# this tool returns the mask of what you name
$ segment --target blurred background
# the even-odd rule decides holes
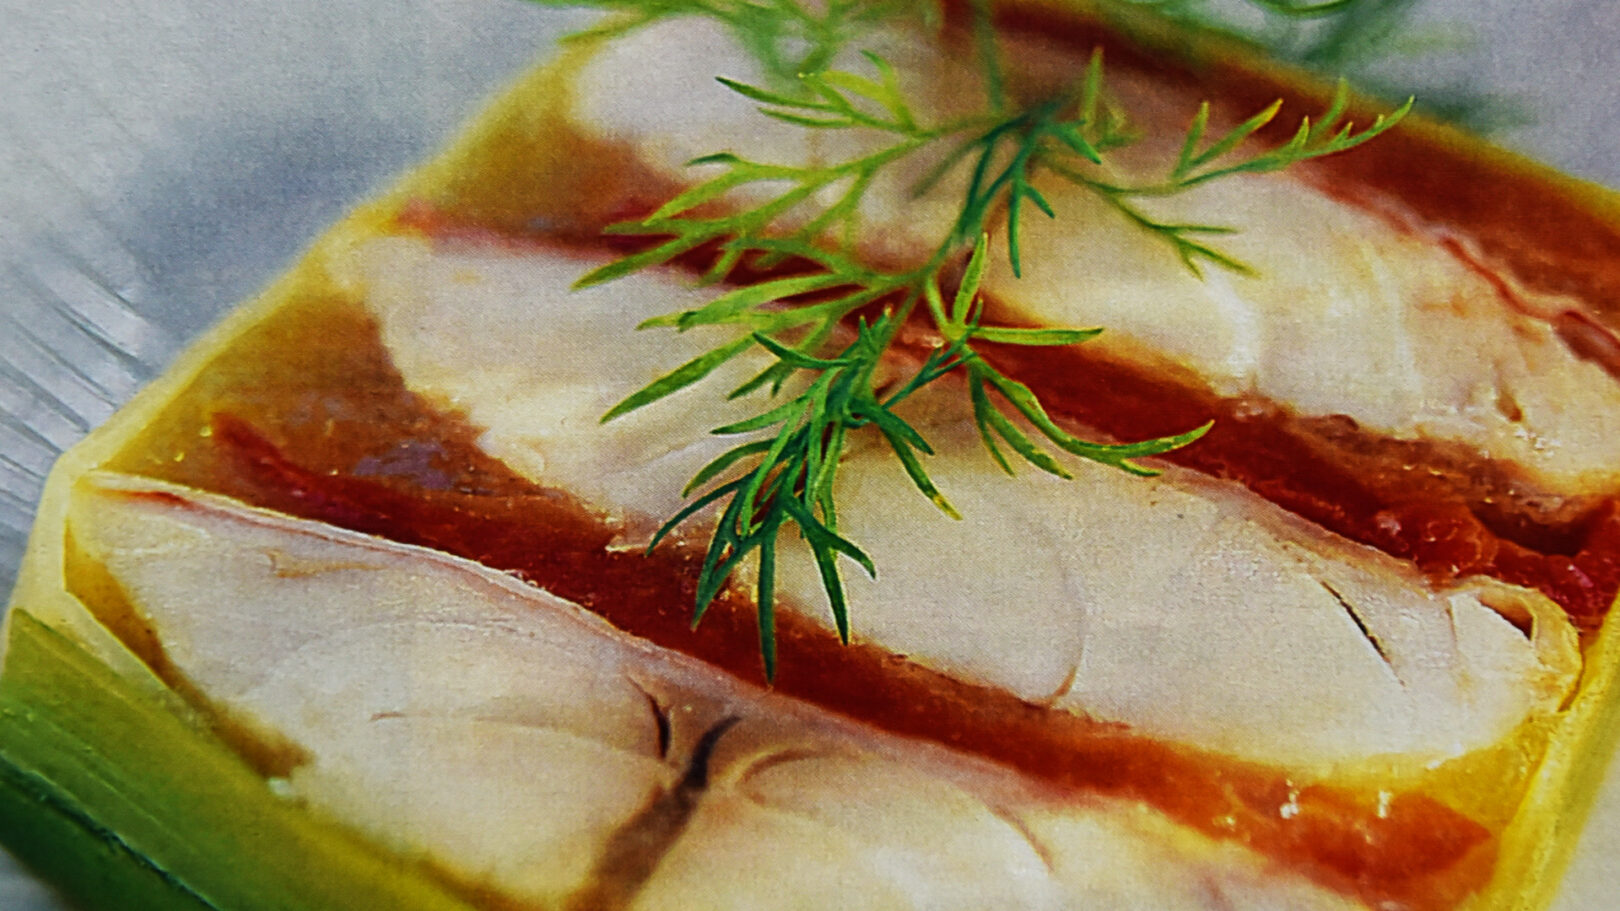
[[[324,225],[442,143],[482,100],[587,17],[513,0],[84,0],[0,0],[0,371],[0,593],[8,592],[45,474],[56,454],[109,415],[196,334],[282,269]],[[1242,0],[1136,0],[1180,16],[1212,17],[1308,61],[1351,67],[1368,85],[1402,96],[1413,92],[1491,131],[1497,140],[1591,180],[1620,188],[1620,126],[1614,106],[1620,71],[1620,2],[1606,0],[1362,0],[1380,9],[1351,41],[1333,40],[1316,26],[1286,28]],[[1620,795],[1600,805],[1558,911],[1612,908],[1612,857],[1620,856]],[[62,905],[0,852],[0,911],[54,911]]]

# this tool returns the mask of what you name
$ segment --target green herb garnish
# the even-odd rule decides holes
[[[1097,0],[1104,11],[1144,9],[1187,29],[1219,33],[1252,46],[1270,56],[1320,72],[1348,76],[1363,92],[1394,99],[1407,95],[1413,74],[1393,78],[1391,73],[1408,70],[1413,60],[1431,61],[1475,47],[1468,24],[1457,22],[1422,22],[1418,16],[1424,0]],[[1436,78],[1432,74],[1422,77],[1420,112],[1484,134],[1533,122],[1533,114],[1520,99],[1479,90],[1462,76]],[[1129,15],[1121,22],[1128,27]]]
[[[721,19],[761,59],[772,85],[719,80],[756,104],[765,116],[817,131],[859,130],[880,139],[855,157],[823,164],[781,165],[720,152],[691,162],[720,169],[641,220],[614,225],[610,232],[661,239],[583,277],[581,286],[606,282],[698,250],[714,254],[703,280],[716,286],[743,265],[768,276],[753,283],[723,288],[704,307],[651,319],[640,328],[737,327],[737,337],[676,368],[615,406],[603,421],[659,401],[756,346],[772,354],[775,363],[729,394],[770,389],[774,402],[757,416],[712,431],[744,440],[698,472],[684,492],[691,501],[659,529],[652,546],[696,514],[714,508],[720,515],[698,579],[694,625],[745,559],[756,557],[760,644],[767,678],[775,674],[774,597],[778,537],[791,525],[813,553],[839,634],[847,643],[849,623],[840,558],[875,576],[873,561],[838,531],[837,472],[849,433],[869,428],[880,434],[915,487],[949,517],[958,514],[927,473],[928,441],[896,411],[908,396],[950,374],[962,377],[978,429],[991,458],[1011,474],[1007,450],[1041,470],[1069,478],[1059,452],[1148,476],[1156,472],[1136,461],[1187,445],[1209,428],[1124,445],[1077,439],[1049,417],[1032,390],[998,371],[975,350],[978,342],[1054,346],[1082,343],[1101,330],[1004,328],[981,325],[978,289],[987,258],[987,234],[1001,229],[1013,273],[1022,271],[1019,225],[1032,209],[1050,218],[1058,215],[1036,186],[1037,175],[1065,180],[1104,199],[1134,223],[1157,236],[1196,274],[1202,263],[1245,272],[1248,268],[1207,241],[1230,227],[1162,222],[1142,202],[1238,174],[1268,172],[1354,147],[1395,125],[1411,102],[1359,131],[1342,119],[1349,96],[1344,84],[1321,119],[1303,119],[1288,143],[1255,153],[1244,144],[1278,115],[1280,101],[1219,136],[1208,136],[1209,105],[1194,114],[1176,158],[1155,181],[1121,184],[1102,167],[1108,153],[1138,140],[1127,116],[1108,100],[1099,53],[1072,87],[1046,98],[1010,99],[986,1],[971,6],[984,111],[936,121],[905,98],[890,62],[868,51],[861,72],[834,67],[862,26],[929,9],[917,4],[857,0],[801,5],[799,0],[609,0],[600,5],[631,11],[631,26],[675,14],[700,13]],[[856,254],[860,204],[877,175],[907,160],[935,163],[915,192],[928,192],[953,172],[966,177],[961,209],[950,229],[921,264],[895,269],[873,268]],[[925,318],[942,343],[902,378],[878,374],[902,327]],[[713,203],[742,187],[769,193],[757,205],[716,215]],[[1256,0],[1268,6],[1307,8],[1281,0]],[[792,263],[790,276],[769,270]]]

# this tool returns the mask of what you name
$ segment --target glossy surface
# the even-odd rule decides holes
[[[473,100],[520,64],[551,26],[522,3],[264,3],[248,5],[56,3],[44,6],[4,0],[3,74],[9,89],[0,105],[0,192],[6,201],[3,230],[3,421],[0,518],[10,530],[0,557],[14,561],[39,482],[52,454],[99,421],[201,326],[264,281],[322,224],[399,167],[430,149]],[[1620,17],[1602,0],[1540,5],[1439,2],[1437,17],[1464,16],[1477,23],[1491,51],[1454,70],[1526,97],[1547,116],[1539,132],[1518,131],[1519,142],[1594,177],[1616,183],[1609,87]],[[1592,865],[1575,872],[1562,910],[1606,908],[1603,851],[1592,851]],[[1587,837],[1595,845],[1620,830],[1601,817]],[[0,900],[5,908],[31,908],[44,899],[18,884],[23,904]]]
[[[584,611],[483,567],[278,516],[269,517],[122,476],[99,475],[82,486],[75,537],[163,635],[173,666],[243,721],[295,735],[305,754],[283,786],[316,807],[335,807],[386,843],[429,852],[444,874],[568,908],[657,908],[788,909],[806,906],[976,911],[995,903],[1036,911],[1128,904],[1190,911],[1238,906],[1344,911],[1348,902],[1295,876],[1279,875],[1239,843],[1210,841],[1177,828],[1130,800],[1056,799],[1005,771],[845,723],[623,635]],[[221,611],[190,580],[220,566],[242,599]],[[1324,793],[1306,788],[1295,819],[1320,822]],[[1422,848],[1471,834],[1425,824]],[[1408,800],[1391,800],[1391,821],[1411,814]],[[429,667],[400,657],[433,654]],[[547,775],[521,774],[543,760]]]
[[[849,566],[843,571],[854,638],[966,682],[1003,689],[1020,698],[1131,725],[1141,732],[1269,762],[1309,766],[1396,754],[1415,765],[1468,751],[1506,736],[1526,711],[1550,710],[1563,698],[1552,666],[1574,671],[1573,637],[1557,607],[1525,593],[1469,591],[1467,584],[1433,591],[1419,572],[1301,523],[1241,489],[1182,471],[1152,481],[1076,460],[1072,483],[1033,472],[1010,480],[983,451],[958,388],[948,386],[917,395],[902,411],[935,450],[928,470],[964,518],[947,522],[903,479],[886,448],[855,434],[839,471],[840,529],[881,567],[875,580]],[[621,525],[621,549],[632,549],[679,506],[675,493],[730,441],[691,430],[741,419],[757,401],[725,402],[702,387],[604,424],[598,420],[615,402],[716,340],[696,329],[670,338],[630,327],[681,306],[686,286],[680,275],[645,274],[589,290],[567,290],[589,261],[556,249],[402,237],[368,242],[341,256],[345,269],[364,274],[365,301],[405,385],[431,403],[450,403],[479,429],[477,447],[537,484],[564,489]],[[794,615],[833,628],[814,561],[792,534],[779,540],[776,587]],[[1050,391],[1055,377],[1092,374],[1059,349],[1036,349],[1051,360],[1032,388]],[[766,365],[744,355],[707,383],[710,389],[736,386]],[[1269,461],[1247,480],[1258,489],[1282,485]],[[431,440],[411,448],[451,466],[458,458]],[[1054,415],[1072,417],[1077,396],[1045,397]],[[1534,613],[1535,644],[1479,600],[1483,597],[1528,630]],[[458,484],[437,465],[418,484]],[[1242,434],[1227,436],[1226,452],[1245,452]],[[1338,491],[1306,488],[1332,508]],[[268,431],[281,425],[273,410],[256,420]],[[1129,424],[1113,428],[1124,439],[1146,434]],[[1153,401],[1133,413],[1175,410]],[[1459,628],[1481,633],[1460,645]],[[283,450],[302,459],[296,437]]]

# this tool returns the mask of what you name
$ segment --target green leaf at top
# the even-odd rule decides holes
[[[1029,346],[1064,346],[1082,343],[1096,337],[1105,330],[1100,329],[1022,328],[979,326],[971,330],[971,338],[996,343]]]
[[[604,423],[659,400],[697,382],[707,376],[720,366],[754,345],[753,338],[745,336],[730,343],[711,350],[683,364],[633,393],[610,409],[600,420]]]

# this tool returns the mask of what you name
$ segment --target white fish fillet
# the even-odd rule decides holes
[[[1051,909],[1097,907],[1338,910],[1361,906],[1281,871],[1236,844],[1216,844],[1142,807],[1115,801],[1053,798],[1010,773],[838,721],[784,699],[747,689],[693,661],[638,643],[573,605],[465,561],[238,506],[219,497],[105,473],[81,483],[70,522],[77,545],[109,571],[178,671],[220,711],[268,737],[297,744],[306,758],[279,787],[408,856],[426,859],[465,882],[495,888],[516,899],[570,908],[599,877],[622,828],[658,828],[647,810],[674,793],[687,802],[653,860],[596,908],[672,909]],[[707,780],[694,785],[689,770],[699,762]]]
[[[1526,718],[1555,708],[1572,686],[1579,666],[1574,631],[1561,611],[1539,594],[1486,580],[1468,580],[1437,591],[1394,560],[1294,519],[1242,489],[1177,471],[1149,481],[1089,464],[1075,464],[1077,480],[1067,483],[1032,471],[1010,482],[982,451],[956,390],[945,390],[913,418],[938,449],[928,469],[966,518],[954,523],[934,512],[879,446],[856,445],[841,470],[842,530],[874,557],[881,575],[872,583],[851,566],[846,575],[858,637],[958,677],[1181,741],[1271,763],[1339,763],[1393,756],[1421,764],[1495,743]],[[411,389],[468,415],[487,451],[537,482],[570,490],[635,529],[646,529],[674,510],[676,493],[692,473],[729,443],[702,432],[739,415],[690,405],[717,401],[725,380],[603,426],[599,415],[652,377],[701,350],[702,340],[664,334],[656,343],[694,346],[654,356],[630,327],[647,317],[680,307],[684,293],[670,276],[645,275],[574,293],[567,282],[588,266],[570,259],[465,248],[437,249],[428,241],[398,238],[375,241],[358,252],[358,268],[387,347]],[[813,565],[785,539],[779,592],[829,626]],[[1529,637],[1502,617],[1534,617]]]
[[[1212,239],[1217,247],[1258,270],[1252,278],[1207,265],[1202,281],[1186,269],[1163,240],[1133,226],[1098,198],[1048,175],[1037,184],[1058,215],[1026,214],[1021,225],[1024,277],[1013,279],[1001,242],[984,290],[1014,319],[1108,330],[1092,344],[1155,363],[1167,361],[1190,367],[1222,395],[1257,395],[1311,415],[1347,415],[1368,429],[1391,436],[1455,441],[1520,466],[1541,484],[1582,490],[1620,485],[1620,382],[1599,365],[1579,357],[1559,338],[1547,318],[1582,307],[1572,300],[1507,301],[1487,279],[1418,227],[1398,226],[1286,175],[1227,178],[1182,195],[1142,203],[1161,222],[1233,226],[1239,233]],[[804,131],[760,116],[756,104],[713,82],[714,72],[760,81],[756,63],[717,25],[673,19],[610,46],[577,76],[577,131],[626,143],[654,172],[693,183],[706,174],[684,162],[721,149],[772,164],[839,160],[880,140],[857,131]],[[908,181],[926,171],[926,163],[874,188],[866,201],[862,241],[872,255],[920,255],[945,238],[961,203],[961,184],[948,182],[920,199],[911,198]],[[962,61],[916,52],[916,38],[885,37],[880,43],[908,79],[908,94],[928,116],[944,116],[981,97]],[[1140,77],[1115,72],[1110,79],[1149,111],[1168,107]],[[1027,69],[1056,67],[1051,48],[1019,47],[1011,56]],[[1197,101],[1189,98],[1186,109],[1159,112],[1172,139]],[[1157,160],[1130,162],[1152,180],[1175,156],[1171,147]]]
[[[575,81],[575,126],[584,136],[629,144],[645,164],[664,177],[694,183],[720,173],[714,166],[689,166],[693,158],[725,151],[765,164],[826,165],[846,161],[896,141],[896,137],[873,130],[810,130],[759,115],[757,103],[717,83],[716,75],[771,89],[781,88],[719,23],[707,18],[673,18],[645,27],[609,44],[582,67]],[[909,262],[927,256],[952,226],[967,184],[961,168],[921,197],[913,190],[947,151],[932,149],[903,159],[878,174],[861,201],[863,247],[869,255]],[[905,98],[923,99],[923,112],[936,117],[975,112],[983,105],[983,92],[970,61],[946,57],[916,35],[883,29],[864,35],[861,44],[894,64]],[[787,187],[769,184],[733,190],[728,199],[759,202]],[[834,65],[876,77],[871,65],[852,52]],[[846,186],[839,182],[816,198],[830,204]],[[792,213],[778,227],[794,223]]]
[[[1456,440],[1523,469],[1559,489],[1607,488],[1620,479],[1620,384],[1599,364],[1575,356],[1547,321],[1516,309],[1487,279],[1439,247],[1434,238],[1397,231],[1384,222],[1288,179],[1240,177],[1162,202],[1157,209],[1167,221],[1214,221],[1242,228],[1219,245],[1258,272],[1250,277],[1210,267],[1200,280],[1173,260],[1162,241],[1131,226],[1099,200],[1066,184],[1049,183],[1040,187],[1060,214],[1056,220],[1028,219],[1022,233],[1024,272],[1020,279],[1000,260],[984,286],[1013,318],[1042,324],[1104,326],[1098,345],[1145,359],[1165,359],[1192,368],[1217,391],[1228,396],[1260,396],[1312,415],[1348,415],[1367,429],[1401,439]]]

